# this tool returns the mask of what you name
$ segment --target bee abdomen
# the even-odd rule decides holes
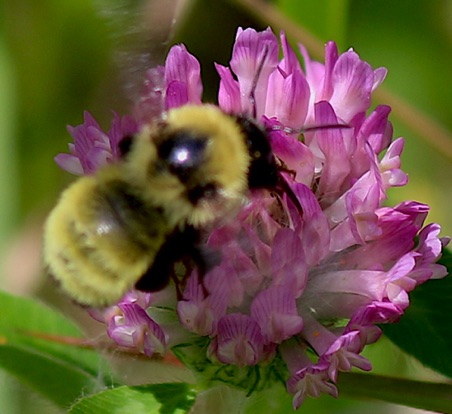
[[[51,275],[60,283],[62,289],[82,305],[99,307],[111,304],[119,300],[135,283],[150,266],[166,235],[166,229],[158,223],[162,213],[156,209],[147,209],[129,194],[122,190],[122,186],[115,182],[104,183],[100,189],[98,183],[93,177],[82,177],[63,193],[60,201],[50,215],[45,227],[44,259]],[[147,227],[154,230],[146,232]]]

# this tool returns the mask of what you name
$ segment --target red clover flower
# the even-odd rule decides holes
[[[365,346],[378,340],[381,332],[377,325],[397,321],[409,305],[408,293],[427,280],[446,276],[446,268],[436,263],[449,239],[439,237],[440,226],[436,224],[423,225],[430,207],[415,201],[407,201],[392,207],[383,206],[388,188],[406,185],[408,176],[400,169],[404,138],[393,139],[388,106],[381,105],[371,110],[371,95],[386,77],[386,68],[374,69],[351,49],[339,55],[335,42],[326,43],[324,64],[312,61],[304,47],[299,45],[304,61],[304,71],[282,32],[280,39],[283,55],[280,61],[278,38],[269,30],[238,29],[229,67],[215,65],[220,78],[218,102],[224,112],[253,116],[269,131],[274,154],[292,173],[282,173],[302,211],[287,197],[278,200],[265,191],[252,194],[236,219],[215,228],[208,236],[207,246],[221,251],[222,262],[208,272],[202,286],[195,270],[189,277],[181,300],[176,303],[174,286],[156,294],[129,293],[117,305],[96,314],[108,326],[108,334],[118,345],[135,349],[148,356],[163,354],[170,349],[187,365],[207,377],[252,389],[263,388],[270,379],[283,376],[296,408],[308,397],[324,393],[337,396],[338,373],[350,371],[354,367],[367,371],[371,370],[371,363],[360,355]],[[119,158],[118,142],[123,137],[134,133],[160,110],[191,104],[201,104],[202,86],[199,63],[182,44],[171,48],[164,67],[149,70],[145,93],[135,107],[134,118],[115,115],[109,132],[105,134],[88,112],[83,125],[68,128],[76,143],[70,145],[70,154],[59,154],[55,160],[63,169],[76,174],[90,174],[106,163],[114,162]],[[247,370],[262,369],[261,384],[247,384],[244,380]],[[309,128],[346,123],[350,128]]]

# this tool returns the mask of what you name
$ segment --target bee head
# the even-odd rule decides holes
[[[181,130],[170,131],[164,138],[157,148],[158,156],[157,168],[161,171],[166,171],[175,176],[187,189],[187,197],[190,202],[195,204],[202,199],[210,199],[214,197],[218,189],[218,185],[213,178],[210,181],[200,175],[205,168],[205,163],[209,161],[209,136],[200,133],[189,129],[179,129]]]

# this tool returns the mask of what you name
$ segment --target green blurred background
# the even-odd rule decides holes
[[[0,0],[0,248],[2,287],[18,294],[39,295],[44,277],[40,271],[40,238],[43,219],[61,190],[73,178],[54,165],[53,158],[58,152],[65,152],[71,139],[64,126],[81,124],[84,110],[89,110],[108,129],[112,109],[125,114],[129,104],[122,86],[125,82],[122,69],[137,63],[138,73],[125,75],[137,82],[142,67],[135,58],[145,45],[154,64],[162,60],[165,46],[161,36],[153,32],[142,44],[137,40],[133,20],[140,18],[132,12],[145,1],[119,0],[81,0],[64,2],[57,0]],[[451,106],[452,2],[448,0],[380,0],[368,1],[348,0],[279,0],[272,4],[318,38],[321,43],[331,39],[336,40],[341,51],[352,47],[374,67],[386,66],[390,73],[384,84],[389,91],[402,98],[450,132],[452,128]],[[237,25],[264,28],[270,23],[263,15],[264,10],[248,1],[215,1],[202,0],[186,10],[179,20],[181,25],[173,28],[176,40],[184,43],[202,61],[207,99],[214,99],[217,81],[211,61],[227,64]],[[393,204],[409,198],[432,205],[429,221],[440,222],[445,235],[452,235],[452,220],[448,207],[452,200],[452,159],[435,147],[436,134],[420,134],[415,123],[403,124],[393,117],[395,135],[407,138],[402,166],[411,178],[407,187],[391,190],[389,203]],[[0,411],[7,414],[26,413],[54,413],[59,412],[6,374],[0,377]],[[384,340],[367,351],[378,373],[421,378],[435,378],[414,361],[406,358],[389,342]],[[417,411],[384,404],[355,402],[342,398],[337,401],[327,397],[308,401],[300,411],[318,413],[413,413]],[[154,0],[148,10],[157,13],[163,4],[167,16],[176,0],[166,2]],[[452,140],[445,143],[451,153]],[[278,18],[284,28],[285,21]],[[128,54],[117,54],[129,50]]]

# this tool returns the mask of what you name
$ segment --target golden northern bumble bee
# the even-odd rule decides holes
[[[166,119],[146,126],[132,139],[120,161],[102,168],[93,175],[81,177],[66,189],[46,221],[44,232],[44,260],[49,272],[59,283],[64,291],[77,302],[86,306],[101,307],[115,303],[132,287],[147,291],[161,290],[168,283],[173,265],[185,256],[190,256],[203,274],[206,261],[199,243],[199,230],[237,212],[250,189],[275,188],[278,182],[278,171],[268,138],[268,133],[248,117],[228,115],[213,105],[191,105],[168,110]]]

